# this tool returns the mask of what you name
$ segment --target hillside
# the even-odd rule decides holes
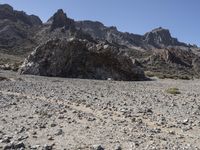
[[[123,57],[125,56],[129,59],[136,65],[146,72],[149,76],[155,75],[163,78],[167,77],[174,78],[183,78],[187,79],[196,77],[197,79],[200,75],[199,68],[200,57],[199,56],[200,49],[194,45],[186,44],[171,36],[170,31],[161,27],[155,29],[143,35],[139,35],[131,33],[123,32],[118,31],[116,27],[105,27],[101,22],[87,21],[76,21],[68,17],[63,10],[59,10],[44,24],[38,17],[33,15],[28,15],[24,12],[14,10],[10,5],[4,4],[6,5],[0,5],[0,51],[1,55],[9,56],[9,59],[0,59],[1,68],[6,68],[4,64],[13,66],[17,66],[19,64],[37,47],[47,43],[47,41],[59,39],[64,40],[77,39],[86,40],[90,43],[96,44],[99,43],[106,43],[117,49],[119,55]],[[12,58],[16,56],[22,59],[13,64]],[[94,51],[98,52],[98,48]],[[114,51],[113,54],[117,54]]]

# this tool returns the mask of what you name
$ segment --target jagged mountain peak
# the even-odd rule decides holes
[[[157,27],[159,28],[156,28],[151,31],[146,33],[145,36],[150,34],[154,34],[155,36],[159,36],[160,38],[164,38],[169,40],[173,39],[172,38],[171,34],[169,30],[161,27]]]
[[[162,27],[159,27],[154,29],[150,32],[169,32],[170,34],[169,30]]]
[[[32,26],[37,25],[41,25],[42,23],[42,22],[39,17],[38,17],[34,15],[27,15],[25,12],[21,11],[14,10],[13,7],[7,4],[0,4],[0,19],[3,20],[5,19],[8,20],[15,22],[19,21],[27,25]]]
[[[177,39],[172,37],[170,31],[167,29],[160,27],[158,28],[156,28],[149,32],[148,32],[144,35],[144,39],[145,43],[150,44],[148,45],[152,45],[157,48],[161,48],[169,46],[186,46],[187,48],[187,44],[179,42]]]
[[[53,20],[58,18],[59,16],[59,19],[65,19],[66,21],[67,17],[67,14],[62,10],[64,9],[58,9],[48,21],[53,21]]]
[[[8,4],[0,4],[0,10],[9,11],[13,11],[13,7]]]
[[[67,17],[67,15],[62,9],[58,9],[56,13],[48,20],[48,23],[51,23],[51,30],[53,30],[57,28],[61,28],[64,27],[66,29],[70,29],[68,28],[74,27],[74,20]]]

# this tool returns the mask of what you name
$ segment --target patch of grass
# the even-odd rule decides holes
[[[168,73],[165,74],[161,72],[155,72],[149,71],[145,71],[145,75],[148,77],[158,77],[160,79],[173,79],[178,80],[176,79],[186,80],[190,80],[193,78],[191,76],[180,74],[179,75],[175,74],[166,74]]]
[[[145,76],[150,77],[154,77],[155,75],[153,72],[149,71],[145,71]]]
[[[166,93],[175,95],[180,94],[181,94],[181,93],[178,88],[168,88],[166,91]]]

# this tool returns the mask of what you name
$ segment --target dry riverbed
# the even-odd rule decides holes
[[[21,76],[13,72],[5,71],[0,71],[0,149],[22,149],[49,150],[53,149],[60,150],[94,150],[120,150],[145,149],[149,150],[162,149],[177,149],[200,150],[200,80],[192,80],[188,81],[180,80],[159,80],[140,82],[127,82],[105,81],[75,79],[53,78],[34,76]],[[177,88],[181,94],[174,95],[165,91],[170,88]]]

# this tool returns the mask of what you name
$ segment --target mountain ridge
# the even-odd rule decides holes
[[[0,5],[0,12],[2,9],[2,14],[10,14],[0,18],[0,33],[6,33],[6,36],[0,35],[0,53],[5,53],[28,56],[35,48],[49,41],[56,39],[64,39],[68,40],[73,39],[82,40],[86,40],[90,43],[108,43],[103,46],[112,45],[118,49],[119,49],[119,54],[128,57],[145,71],[150,71],[156,74],[159,73],[167,75],[180,76],[184,75],[192,77],[196,77],[200,74],[197,66],[199,66],[199,58],[200,50],[197,46],[179,42],[177,38],[172,37],[169,30],[160,27],[141,35],[125,32],[119,32],[115,26],[107,27],[102,23],[97,21],[76,21],[68,17],[66,13],[60,8],[45,24],[37,17],[33,17],[33,15],[27,15],[22,11],[15,11],[10,5]],[[15,37],[14,43],[8,43],[9,39],[13,39]],[[12,20],[14,15],[14,21]],[[97,47],[96,51],[98,51]]]

